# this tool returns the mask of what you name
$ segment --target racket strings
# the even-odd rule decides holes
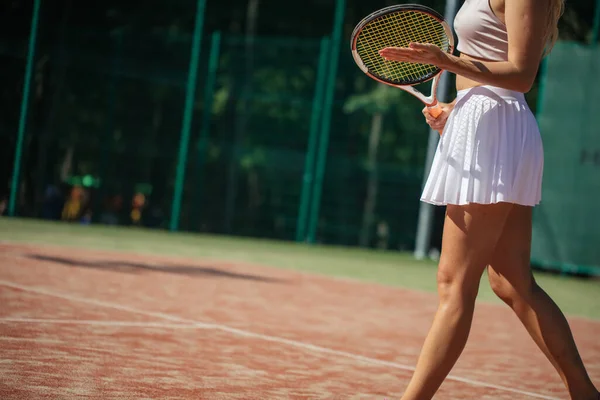
[[[415,11],[402,11],[385,15],[374,20],[367,24],[360,33],[357,40],[357,52],[370,72],[398,84],[407,84],[421,80],[426,76],[437,71],[437,67],[431,65],[389,61],[380,56],[378,51],[386,47],[407,47],[412,42],[416,42],[433,44],[439,47],[444,51],[449,51],[450,41],[442,25],[438,20],[426,13]]]

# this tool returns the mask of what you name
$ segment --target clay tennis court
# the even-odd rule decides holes
[[[398,399],[407,383],[436,306],[435,294],[234,261],[87,249],[75,247],[3,242],[0,248],[0,399]],[[481,303],[477,307],[471,337],[464,354],[435,398],[443,399],[568,399],[557,375],[510,311],[500,305]],[[585,362],[595,382],[600,381],[600,321],[572,316],[570,320]]]

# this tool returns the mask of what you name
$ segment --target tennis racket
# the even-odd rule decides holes
[[[429,108],[430,114],[436,117],[440,115],[442,111],[438,104],[436,92],[439,78],[442,70],[436,66],[430,65],[385,60],[378,52],[382,49],[388,47],[408,47],[411,42],[434,44],[449,54],[454,51],[454,37],[448,24],[440,14],[425,6],[413,4],[406,4],[384,8],[369,15],[359,22],[352,33],[351,48],[354,59],[359,68],[367,75],[375,80],[388,85],[402,89],[415,96]],[[426,96],[414,86],[428,81],[432,80],[430,96]]]

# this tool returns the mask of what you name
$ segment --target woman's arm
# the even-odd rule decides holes
[[[408,48],[387,48],[380,51],[382,56],[390,60],[421,63],[435,65],[445,70],[478,82],[521,92],[529,91],[535,79],[546,41],[547,33],[547,14],[546,10],[549,5],[549,1],[531,0],[505,0],[505,22],[508,38],[508,60],[500,62],[469,60],[451,55],[443,52],[436,45],[414,43]]]

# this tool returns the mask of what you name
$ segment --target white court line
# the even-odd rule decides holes
[[[17,318],[8,317],[4,318],[0,318],[0,324],[5,323],[53,324],[80,325],[98,326],[117,327],[135,327],[152,328],[175,329],[198,329],[195,325],[190,323],[180,324],[174,324],[154,322],[122,321],[85,320],[67,319],[61,319]]]
[[[16,337],[0,336],[0,341],[15,342],[33,342],[37,343],[54,344],[65,344],[65,342],[60,340],[49,339],[41,338],[22,338]]]
[[[86,351],[92,351],[109,354],[114,354],[118,352],[117,350],[115,351],[108,350],[105,348],[98,348],[86,346],[81,346],[75,345],[69,341],[64,341],[41,338],[28,338],[6,337],[0,336],[0,341],[9,342],[25,342],[41,344],[54,344],[67,346],[70,350],[71,349]],[[17,362],[26,363],[30,360],[21,359],[13,360],[9,362]],[[40,375],[39,371],[37,374]]]
[[[0,285],[23,291],[45,295],[72,301],[144,315],[185,324],[191,324],[198,329],[217,330],[240,336],[253,338],[270,342],[288,345],[294,347],[319,353],[332,355],[363,362],[368,364],[408,371],[414,371],[415,367],[403,364],[376,359],[347,352],[335,350],[294,340],[256,333],[219,324],[205,323],[175,316],[158,312],[145,311],[130,307],[108,302],[86,298],[50,291],[42,288],[22,285],[0,279]],[[450,375],[446,379],[468,384],[468,385],[494,389],[547,400],[561,400],[557,398],[513,388]]]

